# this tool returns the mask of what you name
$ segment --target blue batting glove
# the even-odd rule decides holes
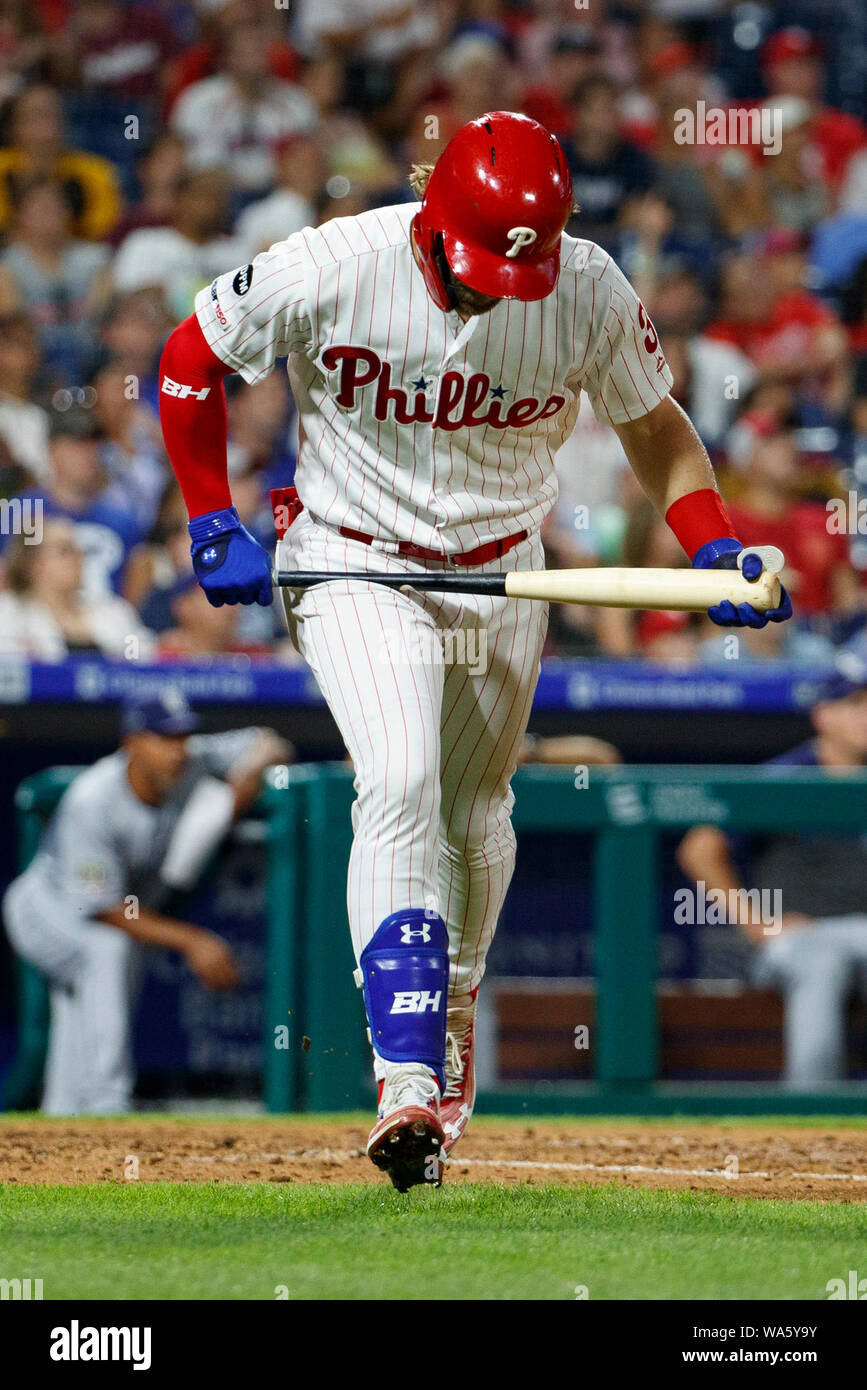
[[[718,626],[763,628],[769,621],[779,623],[792,618],[793,610],[791,600],[785,589],[781,588],[780,605],[776,608],[763,612],[754,608],[748,603],[735,604],[727,600],[708,609],[708,617]],[[700,547],[693,558],[692,567],[698,569],[722,569],[733,570],[738,568],[738,557],[744,548],[735,538],[719,538]],[[749,581],[755,581],[760,577],[763,567],[761,556],[756,554],[746,554],[740,566],[743,575]]]
[[[191,550],[194,572],[211,606],[218,607],[227,604],[260,605],[267,606],[273,603],[273,592],[270,560],[266,551],[242,525],[235,508],[231,507],[190,519],[189,530],[192,540]]]

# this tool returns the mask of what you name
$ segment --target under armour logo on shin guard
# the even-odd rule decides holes
[[[404,944],[412,944],[414,940],[418,939],[425,943],[429,943],[431,939],[430,928],[426,923],[419,927],[413,927],[408,923],[403,923],[400,928],[401,934],[400,940]]]

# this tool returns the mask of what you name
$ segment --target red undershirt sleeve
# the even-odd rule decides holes
[[[232,506],[227,467],[227,415],[223,378],[233,371],[211,351],[195,315],[191,315],[172,332],[162,354],[159,370],[159,401],[162,432],[171,464],[183,494],[190,518]]]

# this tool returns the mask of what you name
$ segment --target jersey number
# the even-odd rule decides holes
[[[658,337],[651,321],[640,301],[638,307],[638,321],[641,329],[646,329],[646,335],[643,340],[644,346],[648,353],[654,353],[658,345]]]

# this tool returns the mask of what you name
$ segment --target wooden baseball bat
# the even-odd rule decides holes
[[[372,572],[275,571],[274,582],[279,587],[305,589],[324,582],[353,582],[374,583],[389,588],[422,591],[468,593],[624,608],[688,611],[703,611],[728,599],[734,604],[748,603],[761,612],[780,604],[780,582],[773,570],[765,569],[756,581],[747,581],[739,570],[709,570],[606,567],[564,570],[516,571],[496,574],[438,573],[403,574]]]

